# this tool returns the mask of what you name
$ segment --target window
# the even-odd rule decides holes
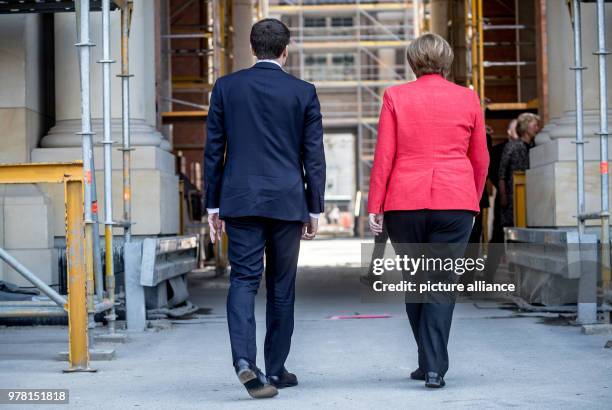
[[[353,17],[332,17],[331,22],[331,26],[334,27],[352,27],[353,25]]]
[[[334,54],[332,58],[332,61],[334,65],[351,65],[351,67],[354,63],[354,55],[352,54]]]
[[[307,27],[325,27],[326,25],[326,19],[323,17],[306,17],[304,20],[304,26]]]
[[[312,66],[317,65],[325,65],[327,59],[325,54],[311,54],[305,56],[305,64],[308,65]]]

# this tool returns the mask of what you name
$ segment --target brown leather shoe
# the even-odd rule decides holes
[[[249,395],[253,398],[257,399],[274,397],[279,393],[276,387],[270,384],[265,375],[257,368],[250,365],[245,359],[239,359],[235,365],[237,375],[240,381],[245,387]]]

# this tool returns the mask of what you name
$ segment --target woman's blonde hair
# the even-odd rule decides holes
[[[541,118],[537,115],[532,113],[523,113],[518,116],[517,120],[516,131],[520,138],[527,130],[529,125],[533,122],[539,122]]]
[[[453,50],[447,41],[439,35],[432,33],[427,33],[420,36],[411,42],[407,48],[407,59],[410,66],[417,77],[426,74],[439,74],[446,77],[450,71],[454,56]]]

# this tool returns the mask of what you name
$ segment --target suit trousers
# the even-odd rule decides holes
[[[301,236],[303,223],[259,217],[225,218],[228,241],[228,254],[231,267],[230,284],[227,300],[227,315],[233,363],[242,358],[256,365],[256,326],[254,312],[254,303],[264,270],[264,254],[265,256],[266,294],[266,334],[264,348],[266,375],[278,375],[282,373],[285,361],[289,353],[294,324],[295,281]]]
[[[474,212],[461,210],[412,210],[410,211],[393,211],[385,212],[384,219],[391,241],[397,254],[405,254],[408,248],[412,257],[419,257],[423,251],[428,256],[458,258],[463,258],[474,220]],[[444,377],[449,367],[448,352],[447,348],[456,296],[454,292],[438,292],[425,295],[421,303],[406,303],[406,310],[418,350],[419,368],[426,372],[436,372]],[[426,273],[440,280],[441,275],[450,281],[457,281],[453,273],[444,272]],[[418,248],[418,254],[413,253]]]

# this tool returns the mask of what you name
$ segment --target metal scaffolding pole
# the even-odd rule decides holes
[[[104,188],[105,240],[105,275],[106,289],[111,308],[106,317],[108,321],[109,333],[115,333],[115,325],[116,317],[114,305],[115,299],[115,281],[113,261],[113,234],[112,177],[112,148],[113,142],[111,139],[111,64],[116,62],[110,58],[110,0],[102,0],[102,6],[103,56],[99,63],[102,64],[103,74],[103,139],[102,143],[104,148]]]
[[[131,76],[129,73],[129,34],[131,17],[132,3],[125,1],[121,8],[121,73],[119,76],[122,82],[122,133],[123,145],[121,149],[123,156],[123,215],[124,239],[125,243],[131,242],[131,172],[130,168],[131,159],[130,134],[130,114],[129,79]]]
[[[585,211],[584,158],[583,100],[583,94],[582,71],[586,69],[582,64],[581,25],[581,9],[579,0],[572,0],[572,17],[574,41],[574,66],[569,68],[575,72],[576,125],[576,155],[577,177],[577,226],[579,237],[578,245],[582,251],[592,251],[586,247],[593,246],[584,239],[585,230]],[[579,282],[577,312],[577,322],[583,324],[591,324],[597,322],[597,305],[595,300],[597,292],[597,273],[590,269],[581,267],[581,274]]]
[[[601,211],[600,215],[601,221],[602,266],[602,279],[604,289],[608,289],[611,277],[610,270],[610,239],[609,216],[609,183],[608,160],[608,137],[607,104],[606,56],[610,53],[606,50],[605,33],[605,4],[604,0],[597,0],[597,19],[598,49],[594,54],[598,56],[599,76],[599,99],[600,129],[597,134],[600,136],[600,163],[601,185]]]
[[[582,71],[586,68],[582,64],[581,29],[581,9],[579,0],[572,0],[573,4],[574,54],[574,67],[569,68],[575,71],[575,87],[576,109],[576,140],[577,178],[577,213],[579,216],[577,219],[577,226],[580,237],[584,234],[585,226],[585,221],[582,217],[585,213],[584,163],[584,146],[583,121],[583,92]]]
[[[84,180],[84,207],[85,241],[86,283],[88,319],[88,328],[95,327],[94,316],[95,307],[94,300],[94,288],[93,229],[94,222],[92,214],[93,198],[92,192],[93,160],[91,119],[90,102],[90,49],[93,45],[90,41],[89,34],[89,1],[82,0],[75,4],[77,21],[78,39],[79,60],[81,93],[81,116],[82,130],[78,134],[82,136],[82,148]],[[90,340],[90,347],[93,341]]]

